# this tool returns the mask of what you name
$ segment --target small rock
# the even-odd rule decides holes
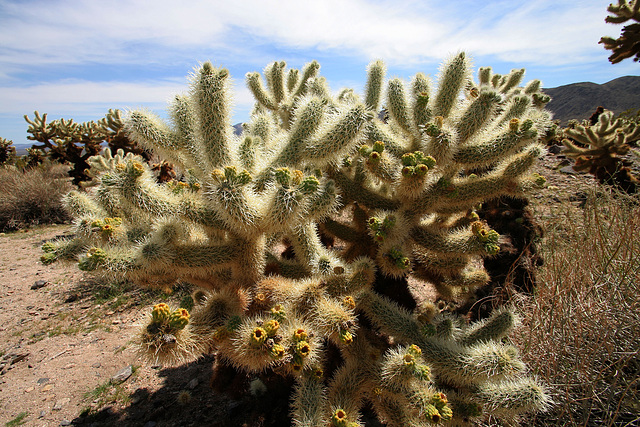
[[[54,404],[53,410],[59,411],[60,410],[66,405],[70,402],[70,398],[63,398],[59,400]]]
[[[562,151],[563,147],[559,145],[553,145],[548,148],[548,152],[552,154],[558,154]]]
[[[560,169],[559,172],[572,175],[578,174],[578,172],[574,170],[572,166],[565,166]]]
[[[69,364],[63,367],[62,369],[66,370],[68,369],[72,369],[77,366],[76,365],[75,363],[70,363],[72,364]]]
[[[44,287],[48,285],[50,283],[45,280],[37,280],[31,287],[32,290],[36,290]]]
[[[43,418],[45,417],[47,413],[46,410],[42,410],[40,413],[38,418]]]
[[[37,381],[37,384],[40,385],[48,383],[50,380],[50,378],[44,377],[43,378],[39,378]]]
[[[52,388],[53,390],[53,386],[52,384],[48,384],[44,386],[41,390],[41,392],[47,392],[51,390]]]
[[[187,385],[187,389],[188,388],[192,390],[195,389],[198,385],[199,383],[197,378],[193,378]]]
[[[112,377],[112,381],[116,383],[121,383],[125,381],[131,376],[133,372],[133,368],[132,365],[130,365],[124,368],[123,368],[119,371]]]
[[[97,362],[91,365],[93,366],[91,367],[95,368],[99,368],[101,367],[101,363],[99,362]]]
[[[23,360],[27,357],[28,357],[30,353],[28,352],[22,352],[18,353],[13,353],[9,355],[11,359],[10,364],[12,365],[18,362]]]
[[[77,294],[72,294],[68,296],[67,296],[65,300],[64,299],[64,303],[69,303],[77,301],[79,297]]]
[[[25,392],[28,393],[29,393],[35,389],[34,387],[27,387],[29,388],[25,389]]]
[[[64,419],[60,422],[60,426],[69,426],[73,423],[71,421]]]

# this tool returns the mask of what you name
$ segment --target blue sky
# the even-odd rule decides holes
[[[419,71],[436,77],[442,60],[463,49],[473,58],[474,67],[491,66],[498,74],[525,67],[525,80],[541,79],[545,88],[585,81],[604,83],[620,76],[640,74],[640,64],[627,60],[612,66],[607,59],[610,53],[597,43],[602,35],[618,36],[623,26],[604,23],[608,1],[526,0],[497,1],[445,0],[317,0],[313,2],[286,0],[183,1],[153,0],[0,0],[0,136],[21,144],[28,142],[23,114],[47,113],[50,119],[65,117],[81,121],[101,119],[109,108],[149,108],[164,117],[167,103],[174,94],[188,91],[187,77],[198,64],[208,60],[229,69],[234,81],[234,123],[246,120],[254,101],[244,84],[245,73],[263,69],[270,61],[283,60],[296,69],[315,59],[321,63],[321,72],[334,91],[350,86],[362,93],[367,64],[376,58],[385,60],[389,77],[409,78]]]

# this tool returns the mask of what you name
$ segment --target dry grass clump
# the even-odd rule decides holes
[[[46,166],[42,165],[37,167],[21,170],[11,166],[0,167],[0,231],[9,231],[40,224],[59,223],[69,220],[69,216],[63,208],[61,201],[62,196],[72,189],[67,173],[68,166],[54,164]]]
[[[534,296],[520,301],[524,324],[514,337],[522,351],[523,357],[535,374],[551,387],[554,405],[546,414],[540,414],[527,421],[527,425],[598,426],[627,426],[640,425],[640,198],[612,192],[598,186],[589,194],[585,204],[581,209],[574,206],[558,205],[557,215],[545,223],[546,237],[541,247],[545,263],[539,273],[538,287]]]

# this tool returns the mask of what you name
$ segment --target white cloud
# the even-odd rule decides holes
[[[171,96],[184,91],[186,85],[172,82],[141,83],[70,81],[64,82],[42,84],[25,87],[0,87],[0,91],[3,97],[3,101],[0,105],[0,114],[5,114],[16,111],[30,112],[37,110],[44,112],[56,110],[63,111],[67,114],[76,112],[87,113],[87,106],[96,105],[108,105],[112,108],[119,108],[136,107],[140,105],[151,106],[164,106]]]
[[[392,63],[410,64],[441,59],[449,53],[463,49],[475,54],[500,56],[504,59],[542,63],[567,63],[585,58],[596,49],[599,36],[620,31],[604,23],[605,5],[545,0],[477,3],[468,1],[406,1],[380,2],[368,0],[329,0],[305,4],[292,0],[187,1],[178,3],[174,1],[113,0],[108,2],[84,2],[80,8],[77,1],[6,2],[1,6],[2,62],[32,64],[99,62],[143,62],[193,54],[193,50],[234,53],[245,61],[252,61],[251,55],[262,46],[280,46],[287,49],[318,49],[335,51],[342,55],[356,55],[367,58],[383,58]]]

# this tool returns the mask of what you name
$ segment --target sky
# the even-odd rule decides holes
[[[515,68],[526,68],[525,81],[540,79],[545,88],[586,81],[603,83],[625,75],[640,75],[640,64],[628,59],[614,66],[607,61],[610,53],[597,43],[603,35],[617,38],[623,26],[604,23],[610,1],[526,0],[493,1],[451,0],[233,0],[170,0],[0,0],[0,136],[14,141],[15,145],[28,143],[25,114],[32,118],[35,110],[48,114],[48,119],[72,118],[77,122],[102,119],[110,108],[151,110],[166,119],[167,102],[176,94],[188,92],[189,74],[205,60],[229,70],[233,81],[233,123],[247,121],[254,101],[243,80],[247,72],[262,71],[269,62],[284,60],[289,68],[300,68],[314,59],[321,64],[320,75],[325,77],[334,93],[347,86],[362,94],[368,63],[381,58],[387,64],[387,76],[408,79],[419,71],[436,78],[442,61],[462,50],[472,57],[474,69],[489,66],[502,75]]]

